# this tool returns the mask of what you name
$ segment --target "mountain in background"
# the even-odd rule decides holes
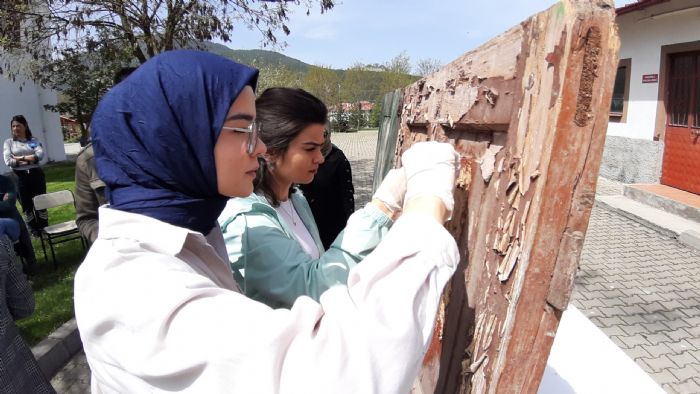
[[[283,66],[290,70],[290,71],[304,73],[312,66],[299,60],[273,51],[256,49],[250,50],[244,50],[240,49],[236,50],[230,48],[224,45],[210,42],[205,43],[207,51],[223,56],[244,64],[263,66]]]
[[[314,66],[294,58],[273,51],[265,50],[250,50],[232,49],[224,45],[205,41],[204,46],[207,51],[226,57],[241,63],[251,65],[260,68],[268,66],[273,67],[282,66],[295,73],[304,74]],[[367,72],[364,77],[367,78],[367,86],[371,86],[378,89],[382,82],[382,72],[387,70],[385,66],[378,64],[367,65]],[[381,93],[375,90],[367,91],[363,100],[373,101]],[[341,81],[344,77],[346,70],[340,69],[332,69],[338,76]]]

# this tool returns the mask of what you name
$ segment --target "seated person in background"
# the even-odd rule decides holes
[[[21,215],[16,208],[16,202],[17,196],[14,181],[8,176],[0,175],[0,218],[5,218],[13,220],[18,224],[19,233],[18,254],[23,257],[24,266],[23,269],[27,275],[31,275],[35,274],[36,268],[36,258],[29,232]]]
[[[324,248],[328,249],[341,231],[345,228],[348,219],[355,210],[354,191],[351,166],[343,152],[331,142],[331,133],[327,131],[327,137],[321,149],[325,161],[319,166],[318,171],[312,182],[299,185],[312,211]]]
[[[327,250],[323,246],[307,201],[295,185],[311,182],[324,159],[321,150],[325,140],[327,117],[327,108],[320,100],[302,89],[272,88],[264,91],[256,101],[257,119],[256,123],[261,141],[267,146],[267,153],[258,170],[253,194],[246,198],[236,198],[229,200],[219,219],[235,278],[248,296],[275,308],[290,307],[299,296],[306,295],[316,300],[333,285],[346,284],[349,270],[372,252],[390,229],[401,208],[406,186],[403,170],[397,170],[389,174],[373,200],[350,217],[344,230]]]
[[[105,184],[99,177],[95,166],[94,153],[92,142],[89,142],[79,154],[76,160],[75,175],[75,191],[76,221],[80,234],[92,244],[98,236],[98,207],[107,203],[104,192]],[[114,79],[114,85],[119,83],[136,69],[133,67],[127,67],[119,70]]]
[[[17,267],[16,258],[12,245],[19,237],[20,229],[24,224],[11,219],[0,219],[0,301],[2,305],[0,309],[0,391],[4,393],[56,393],[44,376],[30,349],[20,335],[14,321],[31,315],[34,310],[34,299],[30,283]]]
[[[91,141],[79,154],[76,161],[75,174],[75,189],[76,223],[81,235],[92,244],[98,236],[98,207],[107,203],[104,192],[105,186],[104,182],[98,176],[94,160],[94,153]]]

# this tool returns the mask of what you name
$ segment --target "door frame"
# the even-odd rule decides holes
[[[670,56],[677,53],[686,52],[700,51],[700,40],[689,42],[666,45],[661,46],[660,51],[659,85],[658,94],[657,111],[653,141],[665,141],[665,132],[667,117],[667,110],[666,106],[669,94],[667,86],[670,63]]]

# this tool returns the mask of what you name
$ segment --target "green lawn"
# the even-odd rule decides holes
[[[56,258],[59,267],[55,270],[51,258],[51,252],[46,244],[49,257],[45,260],[40,241],[33,240],[34,248],[38,263],[38,272],[32,279],[36,304],[36,308],[33,315],[17,323],[21,333],[26,341],[31,345],[36,344],[54,330],[74,316],[73,297],[73,281],[75,273],[84,256],[84,251],[79,240],[66,242],[55,246]],[[74,191],[74,163],[62,162],[55,164],[50,164],[43,167],[47,182],[47,191],[51,192],[66,189]],[[75,219],[75,210],[69,206],[49,209],[49,223],[53,224]]]

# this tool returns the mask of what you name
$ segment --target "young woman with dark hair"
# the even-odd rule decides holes
[[[255,191],[268,199],[273,207],[279,206],[281,199],[287,200],[288,194],[294,191],[295,183],[307,183],[312,180],[319,166],[324,160],[321,150],[326,138],[327,109],[324,103],[314,96],[302,89],[284,88],[271,88],[264,91],[256,101],[257,122],[260,127],[260,137],[267,147],[267,154],[256,177]],[[300,178],[301,182],[286,183],[287,178]],[[293,144],[295,139],[300,144]],[[298,170],[299,174],[291,173]],[[302,168],[304,164],[309,168]]]
[[[403,170],[392,170],[371,202],[350,217],[344,230],[325,251],[309,203],[295,185],[310,183],[324,160],[321,149],[326,140],[327,108],[321,101],[303,89],[283,88],[272,88],[263,92],[256,101],[257,121],[260,137],[268,148],[256,177],[255,192],[247,198],[230,200],[219,219],[236,279],[248,296],[272,307],[290,307],[299,296],[306,295],[316,300],[331,286],[346,283],[350,269],[370,254],[388,232],[400,211],[406,187]]]
[[[11,121],[12,137],[4,142],[3,153],[5,164],[12,169],[17,176],[20,201],[27,224],[34,235],[38,236],[41,230],[48,225],[48,212],[44,210],[37,211],[35,216],[33,200],[35,196],[46,193],[46,184],[45,175],[39,164],[44,155],[42,143],[33,136],[26,119],[23,115],[15,115]]]
[[[339,286],[326,292],[319,303],[303,297],[289,310],[275,310],[242,294],[233,278],[217,219],[229,198],[252,194],[258,156],[265,153],[265,145],[258,140],[254,90],[258,71],[216,55],[197,51],[169,51],[152,58],[105,95],[91,120],[97,170],[109,191],[110,204],[99,208],[100,227],[98,236],[75,276],[75,315],[92,376],[92,393],[144,393],[161,392],[216,393],[407,393],[431,336],[441,293],[459,259],[456,243],[442,225],[452,204],[455,156],[449,144],[417,144],[404,154],[403,164],[407,175],[407,203],[402,215],[380,246],[351,272],[347,286]]]

